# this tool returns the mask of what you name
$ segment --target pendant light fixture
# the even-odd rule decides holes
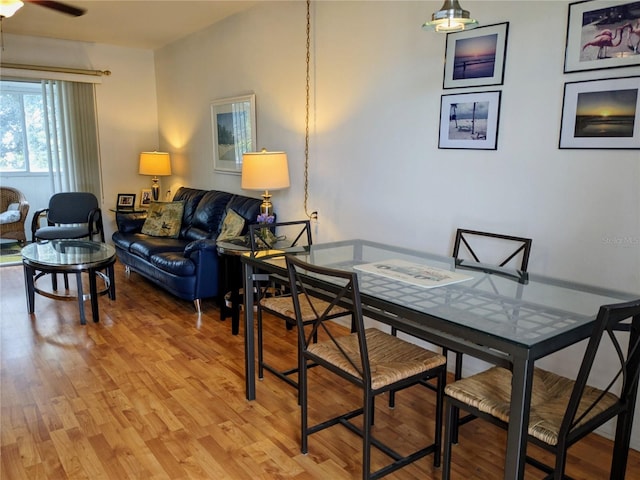
[[[469,11],[462,9],[458,0],[445,0],[443,5],[439,11],[433,13],[432,20],[423,24],[422,29],[442,33],[456,32],[476,28],[478,25],[478,21],[470,17]]]
[[[0,18],[8,18],[14,15],[24,4],[21,0],[0,0]]]

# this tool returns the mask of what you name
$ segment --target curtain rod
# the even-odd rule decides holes
[[[110,76],[112,71],[106,70],[93,70],[59,67],[46,66],[22,64],[8,63],[0,63],[0,68],[29,70],[62,73],[76,74],[98,76]]]

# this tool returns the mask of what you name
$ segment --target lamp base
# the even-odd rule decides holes
[[[273,214],[273,205],[270,200],[271,199],[271,195],[266,190],[262,195],[263,201],[260,207],[260,214],[263,215],[268,216],[272,216]]]
[[[159,195],[160,187],[158,183],[158,177],[153,177],[152,180],[152,187],[151,185],[152,195],[153,201],[158,201],[159,199]]]

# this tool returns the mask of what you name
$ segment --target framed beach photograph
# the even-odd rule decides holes
[[[256,128],[255,105],[255,94],[215,100],[211,105],[211,114],[213,145],[214,167],[216,171],[241,174],[243,153],[256,150]]]
[[[640,149],[640,76],[565,83],[559,149]]]
[[[480,149],[493,150],[497,149],[497,144],[501,91],[496,91],[486,92],[443,95],[441,101],[439,138],[438,147],[442,149]]]
[[[116,208],[119,210],[129,209],[133,209],[135,205],[136,194],[122,193],[117,194],[117,201]]]
[[[143,189],[141,190],[140,201],[139,206],[142,208],[148,208],[151,203],[152,199],[152,190],[150,189]]]
[[[619,67],[640,66],[640,1],[618,0],[598,1],[584,1],[569,4],[564,71],[566,73]]]
[[[503,84],[509,22],[487,26],[465,31],[446,34],[445,63],[443,89],[497,85]]]

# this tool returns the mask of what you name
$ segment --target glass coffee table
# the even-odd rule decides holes
[[[81,324],[86,324],[84,301],[90,298],[93,322],[99,322],[98,296],[107,294],[111,300],[115,300],[115,289],[114,266],[116,258],[114,247],[104,243],[82,240],[52,240],[41,243],[33,243],[26,246],[21,250],[25,280],[28,311],[31,315],[35,310],[35,294],[58,300],[78,300]],[[37,285],[41,277],[51,275],[51,290],[43,289]],[[77,292],[70,291],[67,276],[70,274],[76,275]],[[57,279],[57,273],[64,274],[65,293],[58,291]],[[82,273],[87,273],[89,282],[89,294],[83,294]],[[98,291],[98,278],[102,285]]]

